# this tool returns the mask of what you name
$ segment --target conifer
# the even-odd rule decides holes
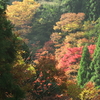
[[[6,0],[0,0],[0,100],[22,100],[20,99],[24,96],[24,92],[20,89],[19,85],[16,84],[17,78],[16,80],[14,79],[12,74],[11,71],[13,64],[13,62],[16,57],[17,46],[16,43],[17,37],[12,33],[12,29],[13,27],[10,21],[7,20],[6,13],[5,14],[6,6]]]
[[[100,16],[100,10],[99,12],[100,6],[100,0],[89,0],[89,20],[97,20]]]
[[[87,83],[88,79],[87,81],[87,73],[89,70],[89,66],[91,61],[90,58],[90,54],[88,49],[86,45],[83,49],[82,57],[80,63],[80,67],[78,71],[78,78],[77,76],[78,81],[78,85],[81,87],[82,87],[86,84],[84,83]]]
[[[96,48],[94,52],[93,59],[90,65],[90,69],[91,69],[89,72],[89,76],[88,74],[89,77],[87,78],[91,79],[89,80],[95,83],[95,87],[96,85],[99,89],[100,87],[100,37],[99,35],[98,40],[96,46]]]

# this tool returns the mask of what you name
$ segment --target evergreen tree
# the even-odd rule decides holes
[[[90,69],[88,77],[90,80],[90,81],[95,82],[95,87],[96,85],[99,89],[100,87],[100,37],[99,35],[98,40],[96,46],[96,48],[94,52],[93,59],[90,65]]]
[[[7,20],[5,11],[6,9],[6,0],[0,0],[0,100],[21,100],[21,99],[24,95],[23,91],[20,89],[19,85],[16,84],[16,81],[18,81],[14,79],[12,73],[11,75],[12,64],[15,58],[16,58],[17,44],[16,46],[17,42],[16,44],[17,37],[12,33],[12,27],[13,29],[11,22]]]
[[[90,62],[91,62],[90,58],[90,54],[88,49],[86,45],[83,50],[82,57],[80,63],[80,67],[78,71],[78,78],[77,76],[78,81],[78,85],[80,85],[80,87],[83,87],[88,80],[87,79],[87,73],[89,69]]]
[[[31,39],[30,44],[35,43],[38,41],[40,41],[38,45],[40,45],[40,47],[44,45],[45,42],[49,40],[51,33],[54,32],[53,27],[53,26],[60,18],[60,16],[62,13],[60,9],[59,5],[42,4],[38,10],[37,10],[35,15],[34,16],[33,23],[32,21],[33,25],[32,28],[32,32],[27,36],[30,41]]]
[[[100,16],[100,10],[99,12],[100,6],[100,0],[66,0],[68,1],[65,0],[62,2],[66,1],[64,5],[67,5],[65,6],[68,12],[77,13],[82,12],[86,14],[86,20],[97,20]]]
[[[82,3],[82,7],[81,12],[85,13],[85,19],[87,20],[89,17],[89,0],[84,0]]]
[[[85,9],[90,11],[88,12],[89,14],[89,20],[97,20],[100,16],[100,9],[99,11],[100,7],[100,0],[90,0],[89,5],[89,9]]]
[[[80,12],[84,12],[86,14],[86,20],[97,20],[100,17],[100,11],[99,10],[100,9],[100,0],[80,0],[81,3],[78,4],[81,4],[81,7],[80,7]],[[76,3],[77,4],[77,3]],[[77,6],[78,6],[78,5]],[[77,13],[77,12],[76,12]]]
[[[83,0],[66,0],[68,1],[65,0],[62,2],[66,1],[65,4],[66,9],[69,9],[66,11],[73,13],[77,13],[82,12],[82,8]]]

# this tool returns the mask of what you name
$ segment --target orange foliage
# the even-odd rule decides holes
[[[61,15],[60,22],[59,20],[56,24],[56,26],[54,26],[54,30],[61,30],[63,32],[71,32],[82,28],[82,21],[84,20],[85,14],[83,13],[77,13],[79,14],[73,13],[65,13]]]
[[[61,46],[60,42],[61,38],[62,38],[61,33],[60,33],[54,32],[56,33],[52,33],[50,37],[53,42],[55,45],[53,46],[57,47],[60,47]]]
[[[68,70],[64,70],[65,72],[66,77],[67,75],[68,80],[73,80],[75,83],[77,81],[76,76],[77,76],[77,72],[80,66],[79,64],[74,64],[76,65],[71,65],[70,68],[71,70],[66,71]]]
[[[46,42],[45,42],[44,46],[36,51],[35,55],[35,59],[40,59],[42,57],[47,55],[51,53],[54,53],[54,47],[53,49],[54,45],[54,44],[51,40]],[[34,48],[34,47],[33,46],[33,48]]]
[[[85,32],[77,31],[79,32],[74,33],[70,33],[68,36],[67,34],[63,42],[64,43],[70,43],[70,46],[73,47],[78,47],[83,46],[87,43],[90,44],[94,44],[95,38],[96,37],[92,37],[91,39],[86,38],[85,36]]]
[[[49,74],[49,79],[54,80],[60,85],[65,81],[66,81],[67,77],[65,75],[63,71],[59,70],[56,69],[56,66],[57,62],[55,61],[55,57],[51,54],[47,54],[49,55],[44,56],[39,59],[38,60],[36,66],[37,69],[42,72],[47,72],[45,73]]]
[[[61,47],[55,50],[55,59],[58,61],[63,57],[67,50],[68,47],[69,49],[70,45],[69,43],[64,43],[64,45],[61,45]]]
[[[40,58],[40,59],[38,58],[38,60],[35,67],[36,68],[36,71],[38,76],[37,77],[36,80],[32,83],[35,84],[36,86],[35,86],[36,87],[36,90],[33,91],[33,93],[37,94],[37,95],[41,95],[42,92],[43,97],[45,97],[45,99],[46,99],[45,95],[47,96],[47,91],[50,91],[50,94],[52,94],[52,96],[54,96],[55,98],[56,94],[57,94],[57,92],[59,92],[59,89],[58,88],[59,86],[63,86],[64,83],[65,83],[65,81],[67,80],[67,77],[65,76],[64,72],[61,71],[61,70],[57,70],[55,67],[57,62],[55,61],[55,57],[52,54],[49,54]],[[37,83],[39,83],[39,85],[37,86]],[[53,89],[53,91],[50,91],[51,90]],[[48,96],[47,98],[49,98]],[[52,89],[49,88],[52,88]],[[48,82],[50,82],[48,83]],[[54,85],[54,84],[56,84]],[[46,94],[45,94],[46,93]]]

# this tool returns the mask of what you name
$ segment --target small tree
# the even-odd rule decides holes
[[[78,81],[78,85],[80,85],[80,87],[83,87],[88,80],[87,77],[87,73],[89,69],[90,62],[91,62],[90,58],[90,54],[88,49],[86,45],[83,50],[82,57],[80,63],[80,67],[78,71],[78,78],[77,76]]]

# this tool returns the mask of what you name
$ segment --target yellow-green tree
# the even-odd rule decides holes
[[[82,29],[82,21],[84,20],[85,14],[83,13],[77,13],[79,14],[73,13],[65,13],[61,15],[60,21],[56,22],[56,26],[54,26],[54,30],[61,30],[63,32],[74,32],[78,31]]]
[[[33,0],[23,0],[23,2],[15,1],[11,4],[13,5],[8,5],[6,12],[9,20],[13,21],[12,22],[15,26],[16,31],[18,31],[20,35],[25,37],[25,35],[31,32],[32,24],[31,22],[33,17],[34,17],[34,16],[36,9],[41,5]]]

